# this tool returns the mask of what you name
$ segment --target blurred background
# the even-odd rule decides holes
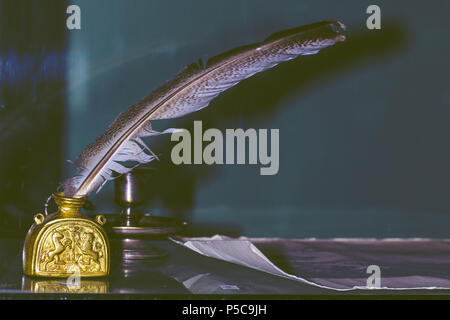
[[[146,174],[145,192],[148,196],[140,210],[157,215],[189,219],[197,230],[258,237],[317,238],[348,237],[448,237],[450,221],[450,151],[446,144],[450,133],[450,44],[448,40],[450,3],[444,0],[427,4],[423,1],[307,0],[262,1],[256,0],[225,1],[87,0],[0,0],[0,234],[21,234],[32,224],[32,214],[40,211],[48,195],[55,191],[58,183],[74,171],[65,159],[73,159],[109,125],[119,113],[171,78],[186,65],[200,58],[204,60],[235,47],[261,41],[273,32],[322,20],[339,20],[347,25],[347,40],[314,56],[302,57],[247,80],[218,97],[208,108],[181,119],[154,121],[154,128],[180,127],[192,130],[194,120],[203,120],[203,129],[249,128],[280,129],[280,170],[276,176],[259,176],[259,165],[172,165],[170,136],[157,137],[147,142],[160,158]],[[99,213],[116,213],[120,210],[113,200],[113,183],[109,183],[100,194],[89,197]],[[366,29],[366,9],[373,3],[381,7],[382,30]],[[66,9],[71,3],[81,7],[81,30],[68,30]]]

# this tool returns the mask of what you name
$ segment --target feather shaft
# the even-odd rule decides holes
[[[103,185],[108,180],[113,179],[113,171],[121,174],[131,171],[134,166],[127,167],[120,162],[133,161],[139,164],[150,162],[156,157],[144,143],[141,138],[165,133],[170,133],[177,129],[170,129],[160,133],[152,130],[150,120],[166,119],[179,117],[199,110],[207,106],[219,94],[253,75],[300,56],[315,54],[320,50],[346,39],[341,33],[345,28],[342,23],[334,21],[326,21],[274,34],[263,42],[259,43],[211,59],[204,68],[202,63],[190,65],[173,79],[151,93],[146,97],[120,114],[101,136],[84,150],[75,162],[79,172],[76,176],[63,182],[61,187],[66,195],[76,197],[86,196]],[[146,149],[150,154],[145,153]]]

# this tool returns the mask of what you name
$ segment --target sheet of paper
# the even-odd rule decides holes
[[[405,276],[384,277],[382,283],[383,285],[378,288],[367,286],[366,282],[368,275],[364,278],[346,277],[322,277],[318,278],[301,276],[301,274],[290,274],[280,269],[261,252],[250,239],[243,237],[236,239],[230,238],[223,236],[217,235],[210,238],[188,238],[172,239],[173,241],[202,255],[240,265],[278,276],[284,277],[295,281],[299,281],[314,286],[333,290],[344,291],[359,289],[365,289],[369,290],[376,289],[402,290],[421,289],[450,289],[450,279],[442,277],[436,277],[424,275],[408,275],[405,270]],[[333,252],[333,249],[329,249],[319,252],[324,264],[328,261],[344,261],[348,266],[350,254],[346,256],[345,250]],[[258,239],[259,243],[265,239]]]

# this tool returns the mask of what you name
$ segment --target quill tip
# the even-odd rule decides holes
[[[338,21],[336,21],[340,28],[340,30],[336,30],[337,32],[341,31],[345,31],[347,28],[342,22]]]
[[[342,35],[337,35],[339,36],[336,36],[335,40],[339,42],[345,41],[346,40],[346,36]]]
[[[339,21],[336,21],[330,25],[332,30],[338,35],[335,38],[335,40],[339,42],[344,41],[346,40],[346,36],[340,33],[346,30],[347,28],[343,23]]]

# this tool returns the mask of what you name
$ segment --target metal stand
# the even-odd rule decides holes
[[[157,240],[166,239],[169,235],[174,235],[185,229],[188,225],[187,221],[180,220],[163,217],[156,217],[148,214],[142,215],[136,208],[142,203],[144,198],[142,184],[144,171],[134,170],[133,171],[120,177],[115,180],[115,201],[123,208],[119,216],[111,216],[107,219],[111,222],[109,230],[113,237],[120,239],[121,257],[125,265],[133,265],[135,260],[147,260],[165,257],[166,253],[162,250],[151,244],[147,240]]]

